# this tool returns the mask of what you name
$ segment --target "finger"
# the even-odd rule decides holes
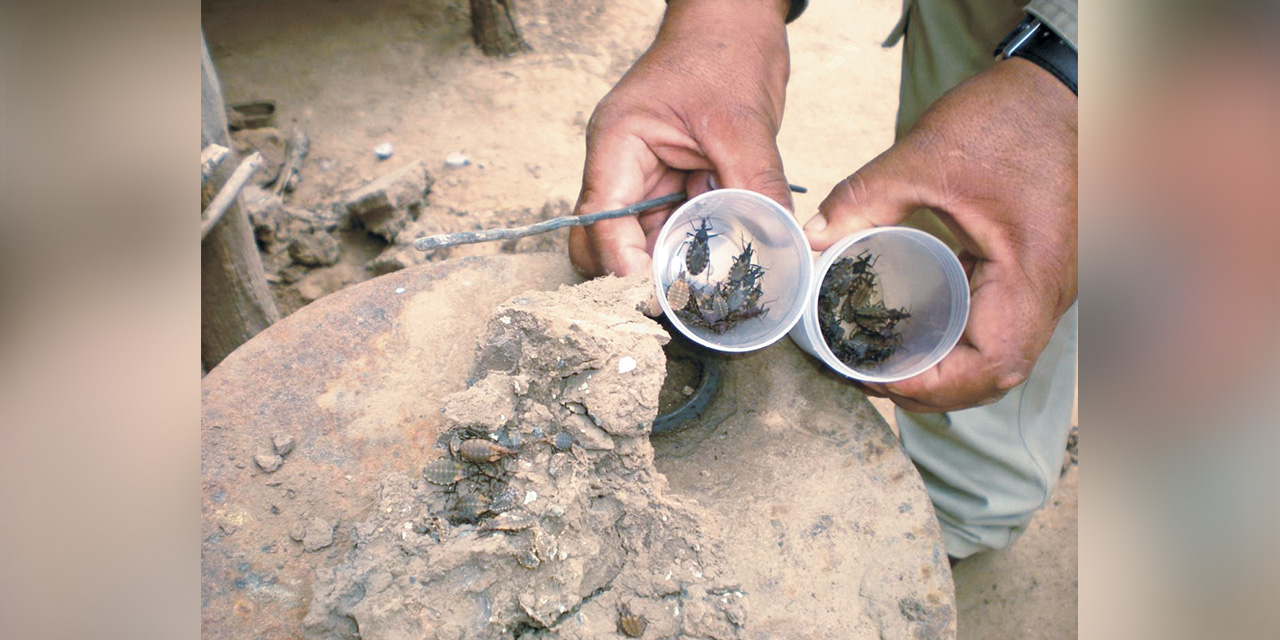
[[[864,395],[883,398],[890,395],[884,390],[882,385],[859,382],[854,382],[855,385]]]
[[[592,239],[583,227],[575,227],[570,230],[569,249],[571,263],[576,271],[585,277],[590,278],[608,274],[625,275],[647,272],[651,267],[651,258],[644,248],[625,245],[609,240],[603,240],[610,244],[603,247],[597,244],[598,241]],[[636,225],[635,220],[631,219],[631,224]],[[642,233],[639,237],[644,240]]]
[[[734,121],[708,138],[704,145],[707,157],[715,168],[715,183],[720,187],[745,189],[757,192],[770,197],[790,211],[795,210],[788,182],[785,176],[781,157],[776,144],[776,133],[764,122],[752,117]]]
[[[820,252],[848,235],[874,227],[899,224],[919,207],[927,205],[919,187],[911,179],[901,156],[904,152],[895,146],[837,184],[819,206],[818,213],[809,220],[804,229],[813,249]]]
[[[657,168],[657,160],[643,140],[625,133],[593,133],[588,136],[588,150],[582,188],[574,214],[581,215],[620,208],[643,199],[647,191],[645,181]],[[585,275],[594,276],[606,273],[626,275],[647,270],[650,263],[644,231],[635,216],[596,222],[584,228],[573,228],[570,235],[570,257],[575,267]]]
[[[886,385],[886,390],[893,396],[917,403],[926,408],[913,410],[948,411],[972,407],[997,401],[1013,388],[1025,380],[1051,334],[1053,319],[1037,309],[1033,299],[1024,293],[1028,289],[1015,276],[993,272],[989,262],[978,267],[969,319],[963,339],[939,364],[915,377]],[[1049,331],[1040,330],[1047,325]]]

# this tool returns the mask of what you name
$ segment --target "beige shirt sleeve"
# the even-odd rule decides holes
[[[1074,47],[1078,49],[1078,8],[1076,0],[1032,0],[1026,8],[1027,12],[1037,17],[1070,43]]]

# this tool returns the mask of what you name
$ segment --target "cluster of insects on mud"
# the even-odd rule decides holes
[[[518,448],[505,446],[485,438],[479,432],[461,431],[450,436],[447,456],[433,461],[424,467],[423,476],[427,482],[442,487],[451,495],[449,520],[453,524],[475,524],[488,517],[506,513],[519,505],[519,496],[509,486],[512,471],[508,466],[519,453]],[[496,531],[506,530],[500,527],[519,527],[523,519],[512,516],[499,520],[487,520],[486,525]]]
[[[545,436],[535,429],[536,438],[521,440],[518,436],[494,435],[468,426],[441,436],[441,445],[447,444],[447,455],[425,465],[421,476],[429,483],[442,488],[447,499],[447,520],[454,526],[466,524],[475,525],[480,533],[498,532],[513,533],[531,528],[536,520],[520,507],[523,498],[511,484],[516,462],[522,448],[535,444],[549,444],[559,451],[569,450],[575,440],[567,431]]]
[[[682,245],[684,252],[683,268],[680,274],[667,288],[667,302],[677,316],[689,326],[706,328],[720,335],[742,322],[767,315],[768,308],[761,304],[762,286],[765,270],[757,261],[752,242],[742,239],[739,244],[741,251],[734,259],[725,278],[713,282],[710,261],[710,239],[721,234],[715,233],[709,219],[704,217],[694,231],[686,233],[688,238]]]
[[[901,333],[895,330],[899,323],[912,315],[904,308],[888,308],[884,305],[879,280],[874,268],[876,258],[866,250],[854,257],[844,257],[831,266],[819,292],[818,308],[820,328],[824,339],[836,357],[852,368],[882,364],[890,358],[901,344]]]

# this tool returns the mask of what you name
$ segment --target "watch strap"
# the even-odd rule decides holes
[[[790,0],[790,6],[785,21],[788,24],[792,22],[800,16],[805,10],[807,8],[808,0]]]
[[[1066,85],[1078,97],[1078,55],[1076,50],[1064,39],[1037,18],[1029,15],[1000,45],[996,53],[1004,58],[1019,57],[1029,60],[1049,72]]]

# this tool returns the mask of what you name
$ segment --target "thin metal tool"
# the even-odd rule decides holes
[[[648,210],[680,202],[686,199],[684,191],[639,202],[622,208],[578,216],[563,216],[520,227],[492,229],[470,232],[459,232],[434,235],[416,239],[413,244],[414,248],[421,251],[426,251],[452,246],[515,239],[547,232],[566,227],[590,225],[598,221],[635,215]],[[807,189],[794,185],[788,185],[792,191],[798,193],[806,193]]]

